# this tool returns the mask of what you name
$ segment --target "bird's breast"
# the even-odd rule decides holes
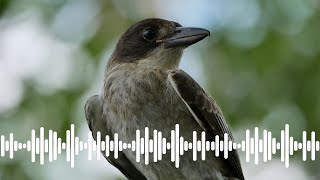
[[[107,76],[105,81],[104,104],[104,108],[105,114],[109,117],[107,121],[112,121],[116,129],[126,134],[130,131],[138,129],[142,130],[146,127],[159,130],[171,132],[169,130],[173,129],[175,124],[185,123],[188,119],[193,122],[188,122],[190,126],[194,122],[191,114],[183,102],[174,90],[167,78],[169,74],[165,71],[161,70],[150,70],[128,69],[122,68],[119,70],[110,72]]]
[[[162,132],[162,136],[169,141],[171,136],[171,132],[178,123],[180,127],[180,134],[186,140],[192,142],[192,132],[196,131],[200,133],[202,130],[189,111],[187,107],[174,90],[167,78],[167,73],[162,71],[149,71],[139,72],[118,71],[108,74],[105,83],[105,92],[103,93],[104,105],[104,114],[107,126],[114,133],[118,133],[120,139],[124,142],[132,142],[136,137],[136,130],[140,130],[142,138],[145,134],[145,127],[148,127],[150,133],[149,138],[153,138],[153,131],[157,130]],[[169,156],[164,156],[162,162],[150,163],[147,167],[141,163],[135,162],[135,153],[129,151],[125,153],[130,161],[134,163],[137,168],[149,179],[166,179],[174,177],[177,179],[185,179],[192,176],[197,176],[197,173],[208,170],[204,166],[212,169],[213,165],[211,161],[205,162],[198,161],[199,164],[194,164],[191,153],[186,153],[181,160],[181,168],[177,169],[171,161]],[[210,170],[215,175],[215,171]],[[198,167],[201,169],[195,168],[190,167]]]

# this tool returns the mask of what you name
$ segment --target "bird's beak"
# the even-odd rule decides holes
[[[208,30],[200,28],[186,27],[176,27],[174,34],[166,39],[162,40],[163,43],[165,48],[183,47],[187,47],[193,44],[198,42],[208,36],[210,36],[210,32]]]

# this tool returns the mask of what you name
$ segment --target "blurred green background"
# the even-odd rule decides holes
[[[253,0],[201,0],[197,1],[169,0],[142,1],[116,0],[0,0],[0,134],[8,137],[10,133],[14,133],[15,139],[24,142],[30,139],[31,130],[43,127],[47,130],[51,129],[58,132],[60,137],[64,138],[66,130],[70,128],[70,124],[75,124],[78,137],[85,138],[88,131],[83,109],[86,99],[93,94],[98,94],[101,89],[105,65],[121,33],[134,23],[147,17],[158,17],[176,21],[185,26],[203,27],[211,30],[212,36],[187,49],[182,59],[181,68],[185,70],[210,92],[219,104],[232,128],[237,141],[245,140],[245,130],[257,127],[271,131],[277,138],[287,122],[290,126],[290,133],[297,141],[301,141],[302,131],[320,133],[320,16],[320,0],[278,0],[273,1]],[[88,161],[85,152],[76,157],[75,168],[71,169],[69,164],[65,161],[65,155],[60,156],[57,161],[40,166],[38,162],[31,163],[30,153],[20,151],[15,154],[15,158],[0,157],[0,179],[9,180],[21,179],[25,180],[96,179],[123,179],[122,175],[105,161]],[[245,176],[249,179],[261,180],[268,179],[320,179],[320,161],[301,161],[301,153],[295,153],[290,160],[290,168],[285,168],[278,155],[270,162],[254,165],[254,162],[246,163],[244,153],[240,153]]]

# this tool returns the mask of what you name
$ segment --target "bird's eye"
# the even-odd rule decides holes
[[[175,26],[178,27],[182,27],[182,25],[176,22],[174,22]]]
[[[150,41],[151,40],[152,40],[156,37],[157,33],[157,31],[153,28],[149,27],[145,29],[144,29],[142,33],[143,38]]]

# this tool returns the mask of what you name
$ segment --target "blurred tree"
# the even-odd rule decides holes
[[[1,17],[9,5],[9,3],[12,1],[8,0],[0,0],[0,19]]]

